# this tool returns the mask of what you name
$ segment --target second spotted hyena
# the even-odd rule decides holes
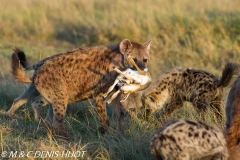
[[[150,145],[151,147],[151,151],[155,158],[155,160],[192,160],[203,159],[208,160],[206,159],[213,160],[225,160],[228,156],[228,152],[225,139],[222,131],[218,128],[207,124],[203,122],[190,120],[176,120],[167,123],[155,134],[152,140]]]
[[[187,68],[176,68],[167,72],[163,74],[145,90],[142,94],[142,99],[143,107],[149,112],[153,114],[155,113],[166,105],[164,113],[166,116],[170,114],[177,109],[182,107],[184,101],[188,101],[192,103],[199,113],[204,113],[209,105],[213,108],[217,118],[221,119],[222,115],[221,107],[223,94],[223,87],[227,86],[230,81],[236,70],[236,65],[228,62],[222,72],[222,76],[220,80],[219,80],[212,74],[202,70]]]
[[[29,87],[21,96],[14,100],[13,104],[6,114],[7,117],[11,117],[17,109],[29,99],[34,98],[38,95],[43,105],[49,102],[52,106],[53,117],[49,120],[52,121],[52,126],[56,134],[64,135],[66,136],[63,126],[63,122],[65,115],[68,103],[81,101],[89,99],[93,99],[100,119],[100,131],[105,132],[109,124],[109,123],[106,111],[106,103],[102,96],[108,89],[112,85],[118,74],[112,68],[117,68],[123,70],[129,67],[134,68],[128,61],[126,57],[130,55],[140,69],[144,70],[147,66],[149,61],[149,53],[151,40],[143,44],[125,39],[121,43],[109,46],[97,46],[77,49],[52,56],[41,61],[36,65],[32,66],[22,60],[26,59],[24,52],[16,49],[12,56],[12,68],[14,77],[20,82],[31,83]],[[33,75],[31,78],[27,77],[22,67],[35,70]]]

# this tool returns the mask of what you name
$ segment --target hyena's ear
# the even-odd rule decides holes
[[[120,46],[120,51],[123,55],[132,45],[130,41],[131,40],[125,39],[120,43],[119,48]]]
[[[152,39],[148,39],[150,40],[144,44],[144,48],[145,47],[149,50],[150,50],[150,46]]]

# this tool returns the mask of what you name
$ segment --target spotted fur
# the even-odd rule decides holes
[[[204,116],[208,105],[214,109],[215,114],[217,118],[222,119],[222,111],[221,107],[223,94],[223,87],[226,87],[235,73],[236,68],[235,64],[227,63],[224,68],[222,72],[222,78],[219,80],[212,74],[202,70],[188,68],[186,69],[180,68],[176,68],[167,72],[162,75],[145,90],[142,97],[142,101],[143,105],[149,113],[154,114],[165,106],[164,115],[168,116],[174,111],[182,107],[184,101],[188,101],[192,103],[199,113],[200,113]]]
[[[229,156],[229,160],[232,160],[239,159],[240,155],[240,76],[239,76],[232,87],[229,93],[226,105],[226,118],[227,118],[225,135],[229,152],[230,158]]]
[[[151,40],[143,45],[137,42],[126,39],[119,44],[108,46],[98,46],[76,49],[49,57],[41,61],[36,65],[31,65],[26,59],[24,52],[18,49],[15,50],[12,56],[12,71],[15,78],[20,82],[31,83],[29,87],[21,96],[14,100],[13,104],[6,114],[6,117],[11,117],[19,107],[30,99],[40,96],[38,100],[45,100],[52,105],[52,111],[50,110],[46,120],[52,122],[52,126],[56,134],[67,136],[67,135],[63,128],[63,123],[68,103],[83,101],[89,99],[93,99],[100,119],[100,132],[106,132],[109,123],[106,111],[106,103],[103,99],[102,96],[113,83],[118,74],[112,69],[116,67],[122,70],[126,69],[128,67],[133,67],[128,61],[126,57],[129,55],[133,58],[140,69],[146,68],[149,60],[149,53]],[[23,69],[24,68],[36,70],[31,78],[27,77]],[[20,62],[25,60],[24,64]],[[118,120],[122,120],[121,116]]]
[[[220,160],[226,160],[228,156],[228,151],[226,146],[226,142],[223,135],[222,131],[218,128],[207,124],[203,122],[190,120],[176,120],[167,123],[155,134],[152,140],[150,145],[152,154],[153,154],[156,160],[195,160],[199,159]]]

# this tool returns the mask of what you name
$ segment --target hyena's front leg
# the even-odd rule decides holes
[[[183,105],[183,101],[181,97],[179,96],[174,96],[176,97],[172,97],[171,99],[168,103],[164,112],[164,117],[169,117],[175,110],[180,109]]]
[[[34,113],[35,120],[39,120],[41,116],[40,115],[40,110],[39,109],[47,105],[48,103],[41,95],[38,97],[37,98],[32,104],[32,108]]]
[[[105,133],[107,130],[109,126],[109,122],[107,114],[106,105],[105,101],[102,99],[102,95],[100,94],[98,95],[94,98],[94,103],[96,107],[100,120],[100,127],[99,129],[100,133]]]
[[[36,89],[34,84],[31,84],[29,87],[22,95],[15,99],[11,107],[6,113],[5,117],[9,119],[10,118],[14,115],[14,114],[19,108],[21,106],[24,104],[30,99],[34,98],[39,95],[39,93]]]
[[[120,132],[124,134],[124,115],[125,111],[123,106],[121,102],[120,101],[122,96],[120,93],[113,101],[113,108],[114,112],[116,115],[118,119],[119,129]]]

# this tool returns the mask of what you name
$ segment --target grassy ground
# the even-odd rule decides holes
[[[54,54],[78,47],[116,43],[125,38],[145,43],[149,38],[153,39],[151,46],[151,59],[149,67],[152,76],[155,80],[161,73],[175,67],[189,67],[203,69],[208,71],[219,77],[222,69],[226,62],[236,62],[240,57],[240,13],[240,2],[236,0],[204,0],[196,2],[189,0],[176,1],[170,0],[129,1],[125,0],[120,1],[72,0],[67,1],[59,0],[46,1],[28,0],[17,1],[1,0],[0,5],[0,102],[0,155],[6,151],[14,158],[14,154],[10,151],[18,152],[15,157],[21,157],[20,151],[29,152],[31,159],[38,156],[46,159],[65,158],[72,155],[72,159],[86,151],[82,159],[152,159],[150,152],[149,143],[153,135],[162,124],[155,119],[148,121],[137,120],[128,122],[125,127],[125,135],[120,134],[117,129],[117,120],[112,114],[112,107],[108,106],[108,112],[110,119],[111,126],[107,135],[100,135],[95,132],[99,126],[93,106],[87,102],[75,104],[70,106],[64,123],[68,130],[73,136],[75,140],[71,143],[52,138],[43,123],[34,121],[33,114],[29,102],[20,109],[12,120],[8,121],[4,118],[5,111],[9,109],[14,99],[26,89],[27,85],[16,83],[11,75],[9,62],[13,47],[18,47],[24,50],[31,62],[36,63],[40,60]],[[180,118],[201,119],[190,104],[186,103],[184,107],[168,119]],[[226,121],[218,122],[209,114],[206,120],[209,123],[214,123],[223,129]],[[225,88],[224,102],[230,88]],[[46,156],[43,151],[52,151],[50,156]],[[42,112],[43,117],[46,113],[47,107]],[[40,156],[38,151],[42,151]]]

